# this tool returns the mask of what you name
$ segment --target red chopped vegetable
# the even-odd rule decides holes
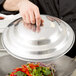
[[[3,20],[4,18],[5,17],[1,17],[0,15],[0,20]]]
[[[10,76],[17,76],[19,74],[20,76],[22,75],[23,76],[22,74],[24,74],[26,76],[27,75],[27,76],[35,76],[36,75],[37,76],[37,75],[40,75],[40,76],[54,76],[53,72],[52,71],[50,71],[50,69],[48,67],[40,66],[40,64],[34,64],[34,63],[31,63],[26,65],[23,65],[20,68],[16,68],[16,69],[15,68],[13,72],[11,72]],[[19,71],[21,71],[19,72]],[[20,72],[22,72],[20,73]]]
[[[37,63],[36,65],[32,63],[30,64],[29,65],[31,69],[36,69],[34,68],[39,67],[39,65]]]

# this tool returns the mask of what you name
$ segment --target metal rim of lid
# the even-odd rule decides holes
[[[13,56],[19,59],[27,61],[35,61],[33,62],[37,61],[35,62],[40,61],[46,61],[55,59],[60,57],[69,51],[72,47],[75,41],[75,35],[73,31],[73,40],[71,44],[67,49],[66,51],[65,51],[61,54],[57,56],[52,57],[54,58],[50,57],[52,58],[39,59],[33,59],[20,57],[17,55],[16,55],[9,50],[6,46],[3,39],[4,36],[2,36],[2,42],[3,46],[7,49],[7,52],[11,54]],[[63,22],[65,23],[64,20]]]

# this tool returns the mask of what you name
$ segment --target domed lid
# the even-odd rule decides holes
[[[69,51],[74,43],[75,39],[75,36],[73,31],[69,25],[65,22],[61,20],[58,18],[46,15],[41,15],[41,16],[44,21],[44,26],[41,26],[40,29],[41,29],[39,33],[37,32],[33,32],[33,31],[28,29],[23,25],[22,18],[20,18],[14,21],[10,24],[8,26],[5,30],[2,37],[2,42],[4,46],[10,54],[22,60],[33,61],[42,61],[51,60],[59,57],[63,55]]]

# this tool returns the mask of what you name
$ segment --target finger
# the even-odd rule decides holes
[[[28,24],[28,28],[31,29],[32,29],[32,25],[30,24]]]
[[[36,31],[39,32],[40,31],[41,19],[42,18],[38,17],[36,19]]]
[[[33,11],[31,11],[29,12],[30,16],[30,20],[32,24],[35,24],[35,16]]]
[[[40,32],[40,28],[39,25],[36,29],[37,32]]]
[[[41,23],[44,23],[44,20],[42,18]]]
[[[26,28],[31,30],[32,29],[32,25],[30,24],[28,24],[23,21],[23,24]]]
[[[23,14],[22,16],[23,22],[26,22],[26,16]]]
[[[41,19],[40,18],[36,18],[36,26],[40,27],[41,23]]]
[[[44,21],[45,20],[41,20],[41,25],[39,26],[43,26],[44,24],[43,25]]]
[[[32,27],[32,31],[34,31],[35,33],[36,29],[34,25],[33,24]]]
[[[25,28],[29,29],[28,24],[24,23]]]
[[[25,16],[26,18],[25,22],[29,24],[30,22],[31,24],[30,20],[30,17],[28,12]]]
[[[34,10],[36,21],[36,25],[39,26],[40,26],[41,22],[41,17],[40,16],[39,9],[37,7],[35,11]]]

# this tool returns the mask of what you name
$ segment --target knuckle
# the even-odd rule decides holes
[[[38,9],[39,9],[37,6],[35,7]]]
[[[37,9],[38,10],[39,10],[38,6]]]
[[[40,18],[40,16],[38,16],[35,18],[39,20]]]
[[[39,9],[36,5],[35,8],[36,10],[40,10]]]
[[[28,25],[30,22],[30,20],[27,20]]]
[[[28,23],[30,22],[26,19],[25,22]]]
[[[35,22],[35,20],[33,19],[30,21]]]
[[[28,10],[26,10],[25,13],[28,14]]]
[[[28,12],[29,10],[31,13],[32,9],[33,8],[29,8]]]

